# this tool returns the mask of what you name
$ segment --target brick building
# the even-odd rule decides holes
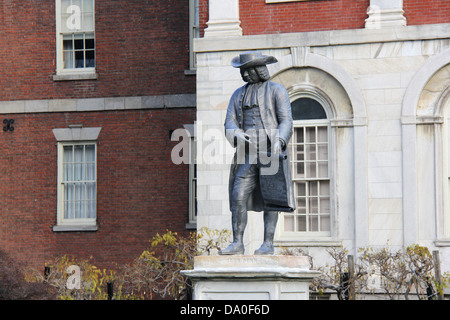
[[[171,132],[195,121],[195,79],[190,56],[190,2],[181,0],[155,1],[118,1],[84,0],[26,1],[3,1],[0,5],[1,51],[4,57],[0,63],[0,112],[4,128],[0,135],[0,166],[3,173],[0,178],[1,217],[0,226],[0,247],[23,265],[42,267],[49,259],[65,254],[83,258],[93,257],[99,266],[128,262],[137,257],[149,245],[148,241],[158,232],[169,230],[184,233],[189,222],[189,171],[187,166],[172,164],[171,151],[176,142],[171,141]]]
[[[234,90],[243,85],[239,71],[231,67],[231,59],[244,51],[259,50],[264,54],[275,56],[279,63],[268,65],[273,81],[283,84],[290,95],[294,116],[294,134],[291,141],[290,151],[297,209],[293,214],[281,214],[275,239],[276,247],[296,247],[304,249],[315,258],[315,266],[325,264],[327,258],[326,249],[343,246],[355,255],[360,248],[389,246],[399,248],[418,243],[440,252],[443,272],[450,270],[449,122],[450,98],[450,0],[423,1],[413,0],[318,0],[314,1],[278,0],[200,0],[200,37],[194,44],[197,60],[197,121],[202,124],[202,130],[222,130],[228,102]],[[227,194],[229,165],[233,152],[223,136],[223,145],[219,157],[222,164],[205,161],[198,165],[198,227],[231,228]],[[246,253],[252,254],[262,241],[262,214],[250,212],[246,235]],[[197,137],[205,146],[211,138],[205,135]]]

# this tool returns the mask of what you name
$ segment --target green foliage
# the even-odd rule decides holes
[[[57,290],[57,299],[64,300],[105,300],[108,298],[107,293],[107,283],[116,281],[116,272],[109,270],[97,268],[90,260],[77,260],[66,255],[46,264],[50,271],[46,276],[33,270],[29,271],[26,278],[28,282],[40,282],[45,283]],[[70,266],[77,266],[80,271],[80,284],[79,288],[72,288],[68,285],[68,281],[72,277],[76,276],[75,273],[70,271]],[[116,298],[122,298],[121,293],[121,287],[116,288]]]
[[[114,283],[114,299],[187,299],[191,289],[191,284],[179,271],[184,270],[189,270],[193,268],[193,260],[196,255],[212,254],[220,248],[230,237],[230,232],[226,230],[212,230],[204,228],[198,233],[193,232],[184,237],[168,230],[163,235],[157,234],[149,241],[149,248],[143,251],[131,264],[123,266],[114,271],[99,268],[92,263],[92,258],[87,260],[77,260],[66,255],[58,258],[46,264],[50,271],[48,274],[44,275],[35,270],[29,270],[26,274],[26,283],[32,283],[38,285],[44,285],[44,288],[51,288],[52,292],[56,292],[56,298],[63,300],[108,300],[107,283]],[[79,288],[68,285],[68,281],[76,274],[70,272],[70,266],[77,266],[80,271],[80,283]]]
[[[125,267],[124,280],[124,287],[130,295],[136,296],[142,299],[167,298],[179,300],[188,298],[191,290],[191,283],[179,271],[193,269],[193,260],[196,255],[207,254],[211,254],[214,250],[218,250],[223,243],[228,240],[230,233],[225,230],[220,231],[204,228],[198,233],[191,233],[187,236],[181,236],[174,232],[168,230],[163,235],[157,234],[152,238],[150,248],[146,250],[129,266]]]
[[[450,283],[450,274],[446,273],[441,276],[442,280],[440,284],[435,278],[435,265],[432,255],[427,247],[415,244],[403,249],[396,250],[389,246],[373,248],[374,247],[360,248],[354,266],[355,274],[348,280],[348,251],[343,248],[333,248],[328,250],[332,263],[318,268],[322,275],[314,279],[311,284],[311,292],[321,294],[328,290],[335,291],[339,299],[344,299],[348,297],[348,291],[351,286],[360,297],[376,294],[392,300],[413,298],[418,299],[436,299],[438,293],[442,293],[444,288]],[[371,285],[374,278],[379,280],[378,286]],[[284,253],[292,254],[292,248]]]

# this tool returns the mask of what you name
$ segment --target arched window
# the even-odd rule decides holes
[[[329,162],[329,122],[325,109],[318,100],[308,97],[301,97],[291,102],[294,125],[293,135],[289,144],[291,160],[292,176],[297,209],[294,213],[283,213],[282,233],[294,237],[303,235],[317,237],[330,236],[331,232],[331,208],[330,204],[331,192]]]

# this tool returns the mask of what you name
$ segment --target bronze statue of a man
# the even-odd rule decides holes
[[[292,134],[293,123],[290,102],[287,91],[282,85],[269,81],[270,76],[266,65],[277,62],[276,58],[262,55],[260,51],[251,51],[240,54],[232,60],[232,66],[240,69],[241,75],[246,84],[235,91],[230,100],[225,121],[226,138],[236,150],[231,168],[229,186],[230,209],[232,214],[232,221],[233,241],[227,248],[220,251],[220,255],[244,254],[243,236],[247,222],[247,211],[264,211],[264,240],[260,248],[256,250],[254,254],[274,254],[273,240],[279,212],[284,211],[290,212],[295,209],[287,147]],[[276,171],[263,176],[263,170],[267,159],[277,161]],[[277,199],[285,199],[284,202],[277,202]],[[269,199],[268,195],[272,195],[275,200]]]

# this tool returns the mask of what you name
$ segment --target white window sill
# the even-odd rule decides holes
[[[197,223],[195,222],[188,222],[190,223],[186,223],[185,228],[188,230],[196,230],[197,228]]]
[[[188,69],[184,71],[184,74],[187,75],[196,75],[196,69]]]
[[[56,81],[68,81],[87,80],[96,80],[98,77],[97,73],[93,72],[91,73],[64,73],[53,75],[53,80]]]
[[[438,247],[450,247],[450,239],[446,238],[447,239],[439,239],[434,241],[435,246]]]
[[[56,232],[65,232],[84,231],[82,232],[96,231],[98,230],[98,226],[96,225],[56,225],[54,226],[53,227],[53,231]]]

